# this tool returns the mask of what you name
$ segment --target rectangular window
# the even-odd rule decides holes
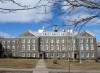
[[[25,43],[25,39],[22,39],[22,43]]]
[[[86,37],[85,42],[86,43],[88,43],[88,39]]]
[[[54,57],[54,53],[51,53],[51,57]]]
[[[25,57],[25,53],[22,53],[22,57]]]
[[[27,56],[28,57],[30,57],[30,53],[28,51]]]
[[[63,44],[62,46],[62,50],[65,50],[65,46]]]
[[[22,48],[22,50],[25,50],[25,45],[23,43]]]
[[[86,50],[89,50],[89,47],[87,43],[86,46]]]
[[[32,45],[32,50],[35,50],[35,44]]]
[[[27,43],[30,43],[30,39],[27,39]]]
[[[35,43],[35,39],[32,39],[32,43]]]
[[[91,50],[94,50],[94,46],[95,45],[91,44]]]
[[[50,45],[50,49],[53,50],[53,45]]]
[[[48,39],[45,39],[45,43],[48,43]]]
[[[15,45],[15,40],[14,41],[13,39],[12,44]]]
[[[52,44],[54,41],[52,37],[51,42]]]
[[[93,39],[91,37],[90,42],[91,43],[93,43]]]
[[[46,53],[46,57],[48,57],[48,53]]]
[[[10,40],[8,40],[7,43],[7,45],[10,45]]]
[[[7,46],[7,49],[10,49],[10,46]]]
[[[62,43],[64,43],[64,39],[62,39]]]
[[[35,53],[32,53],[32,57],[35,57]]]
[[[27,50],[30,50],[30,45],[28,43],[27,48]]]
[[[59,45],[56,45],[56,50],[59,50]]]
[[[45,49],[48,50],[48,45],[45,45]]]
[[[92,57],[94,57],[94,53],[92,53]]]
[[[89,57],[89,53],[87,53],[86,57]]]
[[[56,39],[56,43],[59,43],[59,39]]]
[[[80,49],[83,50],[83,44],[80,44]]]
[[[84,53],[82,51],[81,55],[82,59],[84,57]]]
[[[15,51],[15,46],[12,46],[12,50]]]
[[[5,41],[2,41],[2,44],[5,45]]]
[[[83,43],[83,39],[81,39],[83,38],[79,39],[80,43]]]
[[[62,57],[65,57],[65,53],[62,53]]]

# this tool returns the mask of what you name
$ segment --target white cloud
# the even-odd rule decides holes
[[[44,20],[52,18],[52,13],[46,14],[42,14],[40,13],[44,13],[45,10],[44,11],[44,7],[39,8],[41,7],[37,8],[39,9],[26,10],[20,11],[16,11],[15,13],[11,13],[3,14],[5,13],[0,13],[0,22],[28,22],[32,21],[35,22],[33,21],[38,22],[40,20]],[[14,0],[23,5],[29,5],[27,6],[33,7],[37,4],[39,0]],[[14,3],[10,3],[4,4],[6,3],[2,4],[0,2],[0,7],[7,8],[13,8],[11,9],[16,8],[21,8],[19,6],[12,4]],[[43,5],[47,4],[47,1],[43,1],[38,4],[39,5]],[[48,10],[46,11],[50,11],[52,9],[49,7],[45,9]],[[53,4],[48,4],[51,5]],[[38,14],[39,13],[41,14]]]
[[[0,37],[12,37],[10,35],[4,32],[1,32],[0,30]]]

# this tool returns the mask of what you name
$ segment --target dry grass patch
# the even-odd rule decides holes
[[[92,60],[86,60],[81,62],[83,62],[81,65],[78,61],[72,62],[70,62],[70,68],[73,69],[79,69],[77,70],[81,69],[81,70],[85,69],[89,70],[87,69],[100,70],[100,63],[98,63]],[[69,67],[69,62],[66,60],[60,60],[56,61],[59,62],[57,64],[53,64],[52,60],[50,59],[46,60],[45,61],[47,68],[56,69],[68,69]]]
[[[0,68],[34,68],[36,66],[37,62],[37,60],[35,59],[0,59]]]

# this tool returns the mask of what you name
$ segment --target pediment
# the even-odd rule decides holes
[[[86,30],[86,31],[81,32],[79,35],[80,36],[94,36],[96,35],[91,32]]]
[[[20,35],[19,37],[26,37],[35,36],[31,30],[29,30],[25,32]]]

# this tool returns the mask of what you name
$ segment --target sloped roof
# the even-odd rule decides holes
[[[18,36],[19,37],[24,37],[31,36],[35,36],[33,32],[30,30],[27,31]]]

